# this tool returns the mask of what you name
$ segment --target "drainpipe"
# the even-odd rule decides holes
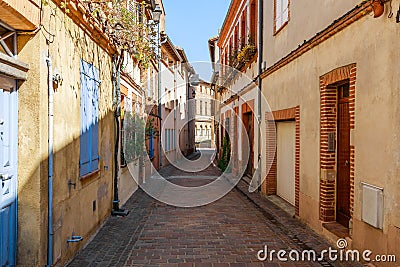
[[[188,149],[186,157],[187,155],[188,157],[190,150],[191,152],[191,145],[190,147],[191,142],[190,133],[190,100],[190,85],[188,81],[187,86],[187,115],[188,123],[187,121],[188,137],[187,135],[188,140],[187,141],[188,145]],[[188,70],[187,75],[187,79],[189,79],[189,74],[190,72]]]
[[[113,77],[114,97],[115,113],[114,111],[115,125],[115,137],[114,160],[114,189],[113,208],[112,213],[111,211],[112,216],[126,216],[130,213],[128,210],[120,209],[119,203],[120,203],[118,191],[118,180],[119,164],[118,157],[119,151],[120,129],[120,124],[119,120],[121,111],[120,102],[121,102],[120,79],[120,68],[123,57],[123,52],[122,52],[117,63],[117,59],[118,58],[115,54],[113,57]]]
[[[262,110],[261,104],[262,90],[262,81],[261,76],[262,72],[263,52],[263,0],[258,0],[258,89],[259,87],[258,94],[258,117],[259,125],[258,130],[259,128],[258,135],[258,177],[256,177],[257,181],[257,187],[258,189],[261,183],[261,159],[262,155],[261,140],[262,135],[261,132]],[[255,192],[256,188],[253,188]]]
[[[159,125],[160,130],[159,135],[159,166],[161,169],[162,165],[162,142],[161,138],[162,134],[162,118],[161,99],[161,66],[162,68],[161,61],[161,44],[160,25],[160,21],[158,24],[158,50],[158,56],[157,54],[158,60],[158,105]]]
[[[47,266],[51,266],[53,263],[53,224],[52,226],[53,218],[53,212],[52,214],[53,206],[53,129],[54,107],[54,99],[53,80],[52,65],[52,61],[49,54],[46,59],[48,70],[48,231],[47,262]]]

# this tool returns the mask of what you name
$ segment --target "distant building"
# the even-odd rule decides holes
[[[194,111],[190,108],[189,100],[192,98],[192,90],[188,82],[190,77],[194,72],[194,70],[187,61],[186,53],[182,48],[175,46],[169,37],[165,34],[161,49],[162,53],[161,64],[161,130],[160,130],[162,150],[161,149],[162,161],[162,166],[166,166],[173,162],[178,160],[194,151],[194,146],[193,127],[189,121],[189,117],[194,117],[190,113]]]
[[[214,91],[211,87],[211,84],[204,81],[200,81],[199,87],[198,85],[195,90],[196,94],[196,104],[195,127],[195,139],[196,147],[215,148],[214,125]]]

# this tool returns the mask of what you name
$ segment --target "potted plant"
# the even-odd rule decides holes
[[[244,64],[248,63],[253,57],[256,54],[257,50],[256,46],[250,42],[243,47],[239,53],[238,52],[237,59],[238,61],[243,63]]]

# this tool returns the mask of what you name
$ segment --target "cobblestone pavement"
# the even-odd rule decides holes
[[[272,262],[260,262],[257,258],[257,252],[267,245],[269,250],[283,250],[295,249],[299,251],[310,249],[320,251],[330,246],[327,242],[297,220],[292,218],[262,196],[248,193],[246,183],[241,181],[238,186],[220,200],[205,206],[194,208],[179,208],[167,205],[154,200],[139,189],[124,206],[131,211],[128,216],[123,218],[110,218],[89,245],[79,253],[69,266],[205,266],[316,266],[359,266],[354,263],[344,264],[324,262],[313,262],[279,263],[276,259]],[[209,183],[212,176],[220,175],[219,170],[214,166],[210,166],[201,172],[194,175],[180,171],[170,165],[162,169],[162,175],[170,177],[172,182],[182,185],[191,186],[198,186]]]

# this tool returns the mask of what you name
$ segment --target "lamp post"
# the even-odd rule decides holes
[[[194,152],[196,151],[195,140],[195,125],[193,128],[194,133],[192,137],[191,132],[190,123],[193,119],[194,121],[194,126],[195,124],[195,104],[193,104],[193,107],[189,105],[190,101],[188,103],[188,142],[193,141],[191,142],[194,146],[193,147]],[[199,84],[199,74],[196,74],[195,70],[192,68],[191,72],[188,78],[189,79],[188,84],[188,98],[190,99],[190,91],[192,88],[192,93],[191,93],[193,101],[191,102],[195,103],[196,90],[192,87],[197,87]]]
[[[161,111],[161,48],[160,37],[161,39],[160,32],[160,19],[162,14],[162,10],[158,3],[156,5],[153,11],[153,20],[157,25],[157,55],[156,55],[158,63],[158,112],[160,125],[159,142],[159,165],[161,168],[162,164],[162,151],[161,134],[162,136],[161,127],[162,116]]]

